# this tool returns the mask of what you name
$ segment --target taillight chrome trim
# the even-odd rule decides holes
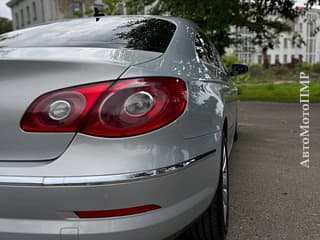
[[[202,160],[216,153],[216,149],[210,151],[192,159],[176,164],[161,168],[150,170],[143,171],[124,174],[105,175],[89,176],[60,177],[34,177],[12,176],[0,176],[0,185],[15,185],[49,186],[77,186],[81,185],[85,186],[90,185],[104,185],[106,184],[141,180],[150,178],[159,177],[165,175],[172,174],[190,167]]]

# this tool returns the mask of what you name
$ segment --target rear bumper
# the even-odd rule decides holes
[[[117,183],[131,181],[131,180],[136,181],[142,179],[163,176],[169,174],[175,173],[186,168],[191,166],[204,158],[209,155],[214,154],[217,150],[213,150],[193,159],[185,161],[180,163],[157,169],[143,171],[131,173],[124,174],[104,175],[86,176],[58,177],[41,177],[19,176],[0,176],[0,185],[11,185],[18,186],[16,185],[39,186],[59,186],[92,185],[101,185],[113,183]]]
[[[129,179],[105,182],[105,180],[99,182],[81,182],[56,181],[43,181],[39,183],[28,184],[21,182],[12,182],[5,184],[3,177],[0,189],[0,195],[6,197],[0,199],[0,239],[21,239],[25,240],[50,239],[60,240],[69,239],[89,239],[96,240],[100,239],[117,240],[125,239],[140,240],[142,235],[144,239],[158,240],[167,238],[184,228],[202,213],[208,206],[215,192],[218,181],[220,162],[217,153],[212,152],[194,161],[176,168],[158,169],[148,176],[136,175],[136,179]],[[146,205],[155,204],[163,208],[150,212],[137,215],[100,219],[79,219],[73,212],[75,211],[119,209],[129,207]]]
[[[1,239],[38,240],[65,240],[63,239],[73,240],[84,239],[89,240],[116,240],[120,239],[141,240],[141,235],[145,239],[159,240],[169,237],[185,227],[187,223],[203,211],[210,201],[212,196],[212,191],[208,189],[200,192],[186,200],[170,207],[164,208],[150,213],[127,217],[99,220],[84,221],[66,220],[59,221],[41,220],[16,220],[0,219],[0,235]]]

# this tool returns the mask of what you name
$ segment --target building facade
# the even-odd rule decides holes
[[[85,15],[87,10],[96,7],[100,8],[104,7],[103,0],[11,0],[6,4],[11,8],[12,14],[13,25],[13,29],[20,29],[50,22],[56,21],[61,19],[72,18],[80,14]]]
[[[320,8],[318,7],[313,8],[304,15],[300,16],[292,25],[293,32],[289,33],[282,33],[279,37],[273,49],[269,49],[267,53],[270,64],[287,64],[299,61],[307,62],[313,64],[320,62],[320,32],[316,33],[317,26],[320,26]],[[263,60],[262,49],[261,49],[252,45],[252,40],[255,36],[247,30],[242,28],[243,29],[235,29],[236,36],[241,37],[241,44],[236,45],[226,51],[229,54],[234,54],[246,64],[250,65],[255,64],[262,64]],[[299,47],[293,39],[294,34],[300,34],[300,35],[305,43]]]
[[[127,0],[119,0],[119,10],[120,14],[125,15],[129,14],[142,15],[147,15],[151,14],[152,10],[159,2],[159,0],[157,0],[152,3],[148,5],[145,5],[143,2],[145,1],[139,1],[141,2],[136,8],[132,9],[126,4]]]

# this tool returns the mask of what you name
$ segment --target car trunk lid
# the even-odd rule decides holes
[[[74,137],[74,133],[31,133],[23,131],[20,126],[20,122],[26,110],[35,99],[48,92],[64,88],[80,85],[106,81],[110,81],[118,79],[125,70],[131,65],[149,61],[161,55],[160,53],[123,49],[68,48],[2,48],[0,54],[0,161],[31,161],[52,160],[60,156],[66,149]]]

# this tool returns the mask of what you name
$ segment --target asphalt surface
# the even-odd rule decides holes
[[[302,119],[302,112],[300,104],[286,103],[240,102],[239,107],[239,138],[233,149],[230,164],[230,222],[228,240],[320,240],[320,116],[320,104],[311,105],[311,122],[310,126],[311,154],[310,168],[305,168],[299,164],[302,160],[302,146],[299,127]]]
[[[311,135],[311,160],[309,169],[298,164],[302,161],[302,146],[299,127],[302,119],[302,112],[300,104],[243,102],[239,105],[239,141],[235,144],[231,157],[230,169],[231,199],[230,226],[228,240],[272,240],[320,240],[320,234],[320,112],[320,104],[311,105],[310,129]]]

